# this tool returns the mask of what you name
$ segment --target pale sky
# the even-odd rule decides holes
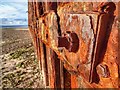
[[[0,18],[12,18],[23,19],[27,18],[27,13],[28,9],[27,4],[27,0],[0,0]]]

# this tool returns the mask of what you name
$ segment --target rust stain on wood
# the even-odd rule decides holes
[[[117,36],[118,31],[117,27],[118,17],[118,13],[116,13],[118,5],[117,3],[109,2],[102,2],[104,3],[96,2],[71,2],[67,3],[63,2],[56,3],[58,2],[39,2],[36,0],[33,1],[35,2],[29,2],[28,5],[29,30],[33,38],[33,42],[36,49],[37,56],[40,63],[41,70],[43,71],[44,82],[46,86],[50,86],[52,88],[78,88],[81,86],[89,88],[89,87],[96,88],[117,88],[119,87],[118,83],[119,75],[118,61],[117,57],[118,49],[118,34]],[[113,68],[110,67],[115,67]],[[79,84],[81,83],[82,85]]]

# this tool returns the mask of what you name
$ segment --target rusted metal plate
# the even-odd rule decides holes
[[[90,72],[92,60],[93,52],[95,43],[97,26],[96,25],[98,24],[94,24],[94,25],[93,27],[93,23],[96,23],[98,22],[99,15],[98,13],[90,14],[76,13],[78,14],[72,13],[74,14],[68,13],[61,14],[63,13],[59,14],[60,18],[64,18],[65,19],[61,19],[60,23],[61,25],[61,29],[63,34],[67,32],[68,31],[75,32],[77,35],[79,39],[79,47],[78,51],[74,53],[75,52],[70,52],[66,49],[64,49],[64,53],[68,61],[75,69],[76,69],[80,68],[79,69],[85,78],[89,81]]]

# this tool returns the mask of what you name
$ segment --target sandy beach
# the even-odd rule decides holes
[[[28,30],[29,29],[22,29],[16,28],[18,29],[2,29],[1,34],[2,34],[0,42],[0,47],[2,47],[2,52],[0,56],[1,60],[0,71],[2,72],[1,75],[1,80],[2,82],[0,87],[9,88],[38,88],[45,87],[42,84],[41,70],[40,72],[38,63],[34,49],[32,42],[32,39]]]

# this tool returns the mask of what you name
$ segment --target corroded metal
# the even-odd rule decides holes
[[[99,64],[96,69],[97,69],[97,73],[102,77],[105,78],[109,78],[110,76],[110,72],[108,66],[103,64],[104,65],[100,64]]]
[[[68,32],[70,31],[66,32],[65,36],[61,37],[58,37],[58,49],[60,47],[64,47],[70,52],[77,52],[79,48],[79,39],[76,33],[72,32]]]
[[[40,64],[42,69],[43,68],[47,68],[43,70],[43,72],[45,79],[45,84],[46,86],[50,86],[52,88],[62,87],[62,88],[66,87],[77,88],[81,87],[94,88],[107,88],[105,87],[117,88],[118,86],[118,74],[119,76],[118,69],[119,71],[118,66],[116,62],[118,60],[114,57],[117,57],[117,51],[115,51],[114,52],[114,48],[117,50],[117,41],[116,39],[117,35],[117,31],[114,19],[114,18],[118,15],[113,13],[116,11],[116,4],[112,2],[102,3],[91,2],[87,3],[83,2],[60,3],[54,2],[55,3],[49,2],[44,2],[38,4],[38,2],[33,2],[35,3],[29,3],[29,9],[30,13],[29,16],[29,20],[30,30],[33,36],[35,46],[37,50],[38,59],[42,60]],[[115,46],[111,46],[112,41],[109,37],[115,40],[114,42]],[[30,9],[33,5],[33,12],[32,9]],[[40,15],[39,8],[41,12],[42,11]],[[113,66],[115,68],[110,68]],[[40,9],[40,5],[42,6]],[[58,84],[58,80],[60,81]],[[112,34],[109,33],[112,32]]]

